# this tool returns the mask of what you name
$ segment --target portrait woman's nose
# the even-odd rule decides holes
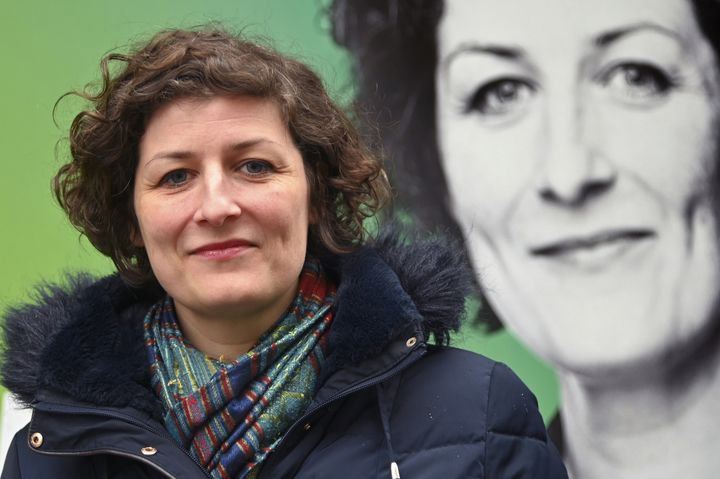
[[[222,167],[214,167],[208,166],[201,183],[197,198],[196,210],[193,218],[196,223],[217,227],[222,226],[228,221],[238,218],[241,214],[242,210],[238,201],[238,186],[233,183],[226,173],[222,171]]]
[[[605,194],[610,193],[616,181],[618,172],[616,166],[597,139],[601,136],[603,127],[590,103],[592,100],[580,94],[574,95],[563,95],[555,100],[548,98],[544,120],[540,126],[542,130],[538,154],[537,192],[543,202],[554,205],[580,209]]]

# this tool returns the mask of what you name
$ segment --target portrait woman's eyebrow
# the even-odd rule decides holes
[[[505,478],[562,479],[568,477],[559,453],[549,438],[533,394],[507,366],[475,353],[449,347],[450,334],[459,330],[472,281],[462,249],[446,239],[402,231],[383,210],[392,195],[381,157],[370,149],[344,111],[329,96],[320,78],[306,65],[258,41],[214,27],[163,30],[128,51],[108,53],[101,61],[100,82],[70,95],[84,101],[69,130],[69,156],[52,180],[53,194],[74,227],[115,264],[116,272],[100,279],[84,274],[69,277],[64,285],[40,285],[30,301],[5,311],[2,383],[32,414],[32,421],[14,436],[0,478],[328,478]]]
[[[336,0],[332,13],[336,40],[352,52],[358,77],[358,106],[381,125],[390,172],[399,193],[398,203],[420,226],[450,230],[465,243],[485,305],[519,339],[558,371],[562,406],[553,426],[571,477],[712,478],[720,471],[717,394],[720,389],[717,309],[720,290],[718,236],[718,114],[720,110],[720,76],[718,67],[720,3],[714,0],[546,1],[519,0],[369,1]]]

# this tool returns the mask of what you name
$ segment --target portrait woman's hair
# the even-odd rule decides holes
[[[443,231],[461,240],[461,232],[450,210],[448,190],[435,132],[436,113],[435,74],[437,63],[436,29],[442,13],[442,2],[435,0],[390,1],[376,0],[364,1],[340,0],[332,4],[333,35],[337,43],[350,51],[353,57],[354,75],[357,80],[356,106],[369,124],[377,125],[382,134],[381,142],[389,161],[387,168],[397,194],[393,205],[398,209],[409,213],[418,227]],[[484,302],[475,320],[487,325],[490,330],[500,329],[501,325],[492,309]]]
[[[334,2],[332,13],[335,40],[353,54],[355,76],[357,80],[357,102],[360,109],[368,115],[371,123],[376,122],[380,127],[384,147],[392,162],[390,175],[398,180],[394,186],[398,193],[397,206],[411,210],[415,219],[424,227],[446,227],[458,232],[448,208],[448,193],[434,131],[435,116],[436,27],[442,13],[442,2],[435,0],[385,1],[363,1],[341,0]]]
[[[270,99],[277,104],[304,161],[311,193],[311,209],[314,221],[310,228],[309,246],[312,253],[351,251],[367,236],[362,221],[376,214],[389,198],[389,186],[381,165],[360,140],[354,127],[328,96],[319,77],[300,62],[284,57],[255,43],[247,42],[221,31],[161,32],[141,49],[127,54],[111,53],[101,60],[102,79],[98,88],[74,93],[90,102],[90,108],[75,116],[70,133],[70,147],[73,160],[62,167],[54,180],[55,195],[75,227],[84,234],[99,251],[110,257],[126,280],[137,284],[153,279],[145,249],[132,242],[138,233],[132,198],[139,143],[149,118],[160,107],[177,99],[240,95]]]

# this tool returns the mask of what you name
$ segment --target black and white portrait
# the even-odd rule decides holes
[[[720,158],[720,0],[335,0],[332,13],[336,41],[350,51],[357,74],[357,105],[378,123],[400,205],[422,227],[448,230],[462,240],[476,273],[480,294],[500,322],[557,371],[562,394],[557,441],[573,478],[715,478],[719,472],[720,376],[719,319],[720,265],[718,162]]]

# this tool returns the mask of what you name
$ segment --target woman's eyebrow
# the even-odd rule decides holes
[[[656,23],[648,22],[643,22],[613,29],[602,33],[596,36],[593,42],[597,47],[604,48],[621,39],[629,35],[645,31],[656,32],[663,35],[668,36],[682,43],[683,39],[677,31]]]
[[[526,53],[524,49],[518,46],[509,46],[485,43],[469,42],[471,43],[463,43],[459,45],[446,56],[442,60],[441,65],[443,69],[448,69],[451,63],[459,56],[467,54],[485,54],[509,60],[518,60],[526,57]]]
[[[230,145],[226,150],[233,151],[241,151],[249,149],[257,146],[261,146],[265,145],[272,146],[279,145],[279,143],[271,139],[263,137],[257,137],[237,142]]]
[[[278,145],[278,143],[268,138],[259,137],[233,143],[226,148],[229,151],[243,151],[259,145]],[[179,161],[191,158],[196,154],[189,150],[168,150],[156,153],[147,163],[148,164],[158,159],[173,160]]]
[[[157,160],[168,160],[179,161],[187,159],[193,157],[193,152],[185,150],[169,150],[156,153],[146,164],[148,165],[153,162]]]

